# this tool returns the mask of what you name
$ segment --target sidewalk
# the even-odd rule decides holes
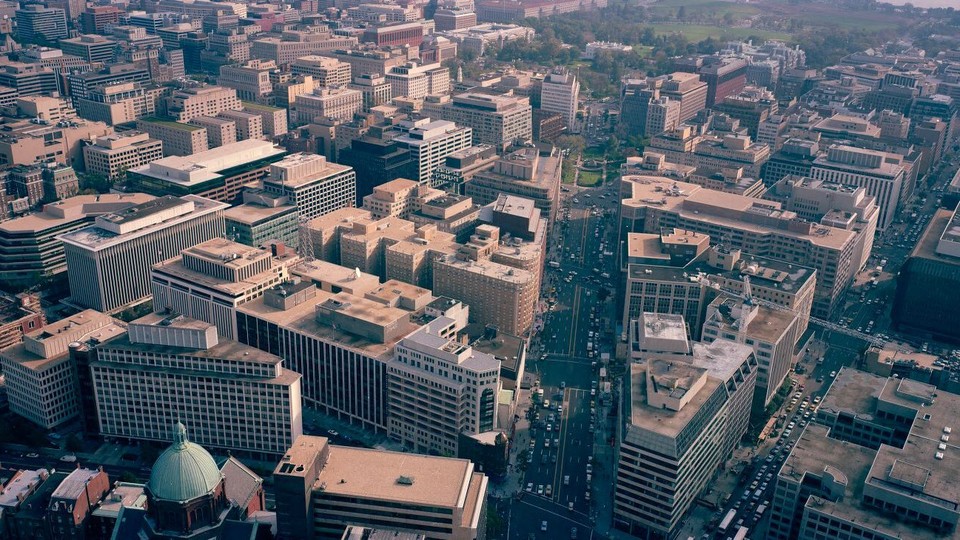
[[[490,483],[488,489],[491,496],[500,499],[512,498],[523,489],[523,482],[525,471],[520,465],[519,454],[529,447],[530,437],[530,422],[525,414],[531,403],[531,392],[521,390],[517,406],[517,414],[520,418],[514,425],[512,434],[508,432],[510,439],[509,445],[508,470],[506,477],[502,480]]]

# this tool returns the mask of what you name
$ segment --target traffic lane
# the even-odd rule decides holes
[[[589,513],[590,504],[586,494],[590,488],[586,480],[586,468],[593,450],[592,437],[589,432],[591,417],[588,390],[573,389],[568,391],[570,407],[570,416],[565,427],[567,431],[565,435],[561,470],[559,472],[559,488],[557,501],[568,506],[570,502],[574,502],[574,509],[581,512]]]
[[[587,516],[576,511],[572,512],[558,504],[542,498],[532,497],[524,497],[515,503],[513,515],[517,517],[511,522],[510,540],[527,540],[531,535],[535,538],[546,539],[569,538],[572,527],[578,527],[578,538],[589,539],[593,537],[592,527]],[[547,531],[541,531],[541,525],[543,521],[547,521]]]

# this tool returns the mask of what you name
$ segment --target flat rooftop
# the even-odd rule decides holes
[[[874,417],[877,401],[882,391],[887,379],[881,376],[858,370],[841,368],[819,406],[819,412],[830,413],[849,412],[856,413],[858,417],[876,422],[880,420]]]
[[[838,471],[848,479],[846,498],[859,500],[862,493],[862,487],[877,451],[856,444],[828,437],[829,428],[818,423],[810,423],[803,430],[796,444],[788,456],[777,476],[799,483],[806,472],[822,476],[827,468]]]
[[[224,215],[225,219],[250,226],[255,226],[288,214],[296,214],[297,210],[296,206],[287,204],[273,207],[260,205],[253,203],[246,203],[240,205],[234,206],[225,210]]]
[[[134,173],[183,186],[193,186],[222,178],[224,171],[257,161],[280,156],[286,153],[286,150],[267,141],[250,139],[226,144],[222,146],[187,156],[169,156],[130,170]]]
[[[336,446],[331,446],[329,458],[317,481],[325,485],[323,492],[338,496],[357,497],[366,499],[400,501],[406,503],[449,508],[460,507],[464,498],[474,468],[469,460],[427,456],[415,454]]]
[[[121,194],[79,195],[53,203],[46,204],[40,212],[35,213],[0,223],[0,231],[11,233],[38,232],[54,228],[89,217],[115,212],[154,200],[154,196],[141,193],[127,193]]]
[[[630,375],[629,379],[630,389],[630,424],[636,428],[655,433],[661,437],[675,438],[693,418],[714,392],[723,382],[719,379],[708,376],[704,384],[694,396],[678,411],[649,406],[648,401],[646,376],[648,368],[645,363],[635,363],[630,365]],[[671,362],[679,367],[684,366],[684,361]]]
[[[960,265],[960,258],[941,254],[936,251],[940,243],[943,234],[951,224],[955,211],[946,209],[938,209],[909,256],[937,261],[944,264],[956,265]]]

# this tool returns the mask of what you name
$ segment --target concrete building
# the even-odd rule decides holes
[[[412,159],[417,165],[418,177],[413,179],[423,185],[436,186],[432,173],[444,163],[447,156],[455,152],[463,150],[471,146],[472,142],[472,129],[468,127],[460,127],[453,122],[444,120],[432,120],[428,118],[418,120],[408,121],[402,121],[399,126],[407,132],[393,139],[400,146],[409,150]]]
[[[259,247],[273,241],[278,241],[296,250],[299,244],[299,215],[296,207],[288,202],[286,198],[269,194],[261,189],[246,189],[243,193],[243,203],[228,209],[224,212],[226,232],[229,237],[242,244],[254,247]]]
[[[66,271],[66,262],[62,242],[58,239],[59,235],[84,227],[93,222],[96,216],[123,209],[152,200],[154,196],[138,193],[122,194],[80,195],[46,205],[38,212],[0,223],[0,281],[11,286],[26,287],[33,285],[37,280],[55,277]]]
[[[904,538],[929,539],[953,537],[957,532],[958,513],[944,506],[960,501],[956,489],[955,469],[943,466],[953,450],[947,442],[960,404],[954,395],[937,391],[936,387],[909,379],[886,378],[847,368],[840,371],[817,411],[817,424],[808,425],[777,475],[768,537],[778,539],[813,537],[815,533],[835,537],[845,534],[852,538]]]
[[[396,66],[402,66],[412,59],[417,57],[411,53],[416,50],[408,47],[377,47],[369,45],[353,48],[338,48],[318,54],[336,59],[351,65],[351,75],[371,74],[383,76]]]
[[[16,9],[17,32],[20,43],[28,44],[32,43],[41,45],[55,42],[68,36],[66,14],[63,9],[49,8],[42,5],[32,4],[34,5],[24,5],[22,9]]]
[[[348,88],[333,88],[321,87],[316,89],[311,93],[296,96],[290,110],[290,120],[296,126],[300,126],[314,123],[317,118],[328,118],[343,121],[352,120],[355,114],[361,112],[363,97],[360,91]]]
[[[361,112],[365,113],[370,111],[372,108],[389,103],[392,97],[392,88],[383,75],[361,73],[355,76],[347,87],[361,92],[362,100]]]
[[[474,464],[467,460],[336,446],[330,445],[325,437],[300,436],[273,470],[276,488],[278,537],[282,540],[340,538],[349,526],[365,526],[395,531],[389,535],[417,534],[445,540],[479,540],[485,537],[487,477],[474,469]]]
[[[389,435],[418,452],[438,452],[443,455],[458,455],[459,439],[462,434],[474,435],[493,431],[497,426],[496,405],[500,389],[500,362],[493,355],[473,350],[470,346],[459,343],[455,334],[458,324],[452,319],[440,317],[402,339],[396,346],[394,359],[387,367],[390,410],[388,429]]]
[[[231,120],[221,118],[201,116],[190,119],[189,124],[203,128],[206,132],[208,140],[208,148],[212,149],[237,142],[237,124]]]
[[[58,43],[59,48],[66,54],[82,58],[91,63],[111,63],[115,61],[117,51],[120,44],[116,41],[99,35],[84,34],[73,38],[65,39],[61,39]]]
[[[638,351],[641,362],[630,364],[625,382],[622,428],[618,430],[616,482],[613,501],[614,526],[644,540],[671,538],[682,525],[684,516],[713,479],[748,427],[749,410],[759,367],[751,347],[723,339],[707,344],[688,344],[682,317],[645,314],[638,322],[638,340],[630,346]]]
[[[160,196],[166,194],[183,195],[192,194],[224,202],[237,201],[243,189],[256,186],[268,175],[270,165],[281,160],[287,154],[283,148],[262,140],[247,140],[226,144],[220,147],[186,156],[170,156],[128,171],[127,176],[129,182],[135,189]]]
[[[498,159],[490,170],[477,172],[463,184],[464,193],[474,199],[477,204],[485,205],[496,201],[500,194],[512,195],[532,200],[551,225],[555,220],[561,181],[561,160],[559,156],[551,155],[540,155],[538,149],[520,149]]]
[[[328,31],[312,31],[306,32],[284,31],[281,38],[269,37],[257,39],[252,42],[251,57],[274,61],[279,66],[290,64],[300,57],[355,47],[358,43],[357,38],[353,37],[334,35]]]
[[[308,55],[299,57],[290,64],[291,73],[302,75],[310,75],[318,86],[325,87],[335,87],[346,86],[352,81],[351,68],[350,64],[333,58],[316,55]]]
[[[197,427],[194,438],[206,446],[251,454],[260,458],[282,455],[302,432],[300,375],[283,367],[282,358],[219,336],[214,325],[171,312],[149,314],[130,323],[126,334],[95,347],[95,360],[89,364],[96,397],[100,432],[104,436],[135,440],[165,440],[169,434],[169,426],[176,421],[187,420]],[[206,399],[212,394],[220,399]]]
[[[220,68],[218,85],[236,90],[236,95],[240,100],[261,103],[268,101],[273,91],[273,85],[270,79],[271,72],[278,71],[278,67],[273,61],[256,59],[252,59],[240,65],[225,65]]]
[[[129,82],[91,87],[87,90],[86,97],[74,99],[79,117],[90,120],[103,122],[109,125],[123,124],[133,122],[140,118],[151,117],[156,114],[156,104],[159,94],[163,92],[163,88],[145,87],[141,83]]]
[[[738,94],[746,84],[746,76],[748,61],[744,58],[733,56],[711,56],[705,58],[704,65],[699,70],[700,80],[706,83],[708,89],[706,106],[711,107],[723,101],[726,97]]]
[[[707,311],[701,337],[706,344],[722,338],[752,346],[758,365],[756,387],[753,398],[753,411],[760,414],[772,400],[792,369],[795,349],[800,336],[800,314],[785,310],[775,309],[738,298],[721,295],[707,306]]]
[[[46,317],[39,302],[39,295],[28,293],[20,293],[15,296],[0,295],[0,350],[21,343],[24,335],[42,327],[46,322]]]
[[[545,111],[560,114],[563,118],[563,122],[569,132],[579,132],[576,128],[576,115],[579,105],[579,82],[574,74],[564,70],[554,70],[544,78],[541,89],[540,108]]]
[[[235,89],[221,86],[204,86],[187,87],[174,91],[169,97],[165,98],[167,114],[174,118],[178,122],[188,122],[192,119],[199,116],[209,116],[214,117],[224,111],[233,110],[238,111],[242,109],[242,105]]]
[[[372,194],[363,197],[363,209],[369,211],[374,219],[381,219],[387,217],[397,217],[403,219],[408,219],[411,212],[416,210],[416,197],[420,183],[407,179],[399,178],[375,187]]]
[[[448,93],[450,89],[450,74],[447,68],[442,67],[439,63],[420,65],[415,62],[409,62],[405,64],[393,66],[385,74],[385,79],[391,86],[391,93],[394,98],[402,96],[411,99],[422,99],[429,95],[439,95]]]
[[[57,427],[77,417],[80,412],[77,381],[77,368],[70,358],[69,345],[74,341],[93,338],[105,341],[124,334],[124,324],[94,310],[86,310],[24,335],[23,342],[0,351],[0,364],[3,370],[11,411],[46,430]]]
[[[518,142],[529,142],[532,137],[532,111],[527,98],[474,93],[457,94],[448,100],[437,100],[435,104],[428,99],[424,104],[423,112],[433,118],[454,122],[459,126],[468,127],[473,130],[473,140],[475,144],[486,144],[502,150]]]
[[[772,186],[788,175],[794,175],[809,178],[815,161],[820,155],[819,136],[815,140],[796,138],[789,138],[782,145],[780,149],[773,153],[763,166],[762,171],[762,178],[765,185]]]
[[[870,196],[875,197],[880,211],[877,229],[883,231],[893,223],[899,206],[902,186],[905,180],[905,172],[902,162],[902,156],[885,152],[874,151],[843,145],[832,145],[825,156],[818,157],[814,162],[810,175],[814,179],[864,188]]]
[[[183,250],[180,256],[155,265],[151,271],[151,289],[154,299],[154,308],[158,313],[168,310],[215,325],[218,335],[226,339],[236,339],[236,310],[238,306],[262,296],[265,291],[285,281],[289,276],[288,267],[299,259],[287,254],[274,254],[270,251],[233,242],[224,238],[214,238]]]
[[[230,121],[234,123],[236,127],[236,137],[238,141],[257,140],[262,140],[264,132],[263,123],[263,118],[260,114],[238,110],[226,110],[218,113],[218,118]]]
[[[955,210],[938,209],[903,266],[898,277],[892,317],[897,328],[905,331],[920,332],[941,340],[952,342],[960,341],[960,333],[955,322],[960,315],[958,311],[957,285],[960,281],[960,235],[958,229],[960,218]]]
[[[692,73],[676,72],[667,76],[661,87],[661,96],[680,101],[679,122],[683,123],[695,117],[698,112],[706,108],[709,90],[706,82],[701,81],[700,77]]]
[[[440,187],[452,193],[464,194],[465,183],[478,173],[491,169],[499,158],[496,147],[480,144],[448,155],[444,163],[434,171],[434,182]]]
[[[136,126],[137,130],[145,132],[152,138],[163,142],[164,156],[189,156],[209,150],[209,144],[206,129],[199,126],[175,122],[150,117],[138,120]]]
[[[441,32],[445,31],[466,29],[477,25],[477,14],[471,11],[444,9],[438,9],[434,15],[434,19],[436,27],[436,31]]]
[[[291,155],[272,165],[269,176],[263,180],[263,188],[267,193],[277,196],[285,196],[289,202],[297,207],[300,219],[307,220],[323,215],[338,209],[354,206],[356,190],[356,175],[351,167],[328,162],[323,156],[303,153]]]
[[[88,6],[80,15],[80,24],[83,32],[90,34],[98,34],[103,33],[106,25],[119,25],[119,17],[121,10],[115,6]]]
[[[228,205],[193,195],[181,197],[167,196],[95,218],[93,225],[58,236],[64,245],[72,300],[78,304],[106,312],[116,311],[150,299],[150,273],[152,265],[177,254],[186,248],[211,238],[222,236],[224,232],[223,211]]]
[[[288,132],[288,112],[286,108],[269,106],[255,103],[243,102],[243,112],[259,115],[261,118],[262,130],[265,137],[272,139],[286,135]],[[284,107],[288,104],[284,103]]]
[[[94,143],[83,148],[84,161],[86,172],[94,174],[99,174],[112,181],[125,176],[127,171],[146,165],[163,157],[162,142],[151,138],[146,132],[128,131],[121,134],[108,135],[96,138]]]

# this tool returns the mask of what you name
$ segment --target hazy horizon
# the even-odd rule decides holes
[[[914,7],[925,8],[935,8],[958,7],[957,0],[881,0],[882,2],[894,5],[903,5],[910,2]]]

